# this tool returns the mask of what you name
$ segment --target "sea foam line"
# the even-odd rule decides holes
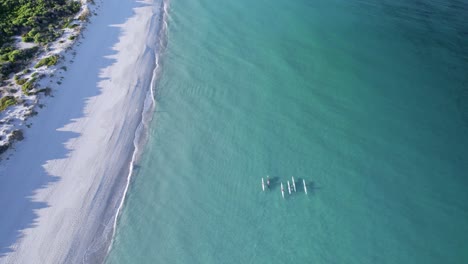
[[[116,233],[119,217],[125,202],[136,162],[141,154],[140,148],[147,139],[148,136],[144,132],[148,133],[149,123],[150,125],[156,104],[155,89],[155,85],[160,73],[160,57],[166,46],[166,40],[168,25],[167,21],[168,13],[168,0],[163,0],[160,7],[161,17],[159,30],[157,37],[160,41],[155,54],[155,65],[148,93],[149,94],[145,99],[142,114],[142,119],[135,132],[134,145],[134,149],[131,160],[129,164],[129,171],[121,201],[116,211],[113,224],[111,240],[107,252],[108,255],[113,245]]]

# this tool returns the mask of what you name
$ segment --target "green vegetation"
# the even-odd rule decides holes
[[[26,95],[30,95],[30,89],[31,91],[34,87],[34,83],[36,82],[36,78],[32,78],[32,79],[24,83],[21,88],[22,88],[23,93]]]
[[[72,17],[80,10],[81,6],[80,1],[68,0],[0,0],[0,81],[7,79],[10,74],[20,71],[36,54],[39,48],[37,47],[31,49],[21,50],[17,50],[13,44],[13,36],[22,36],[22,40],[26,42],[34,42],[40,44],[45,44],[55,40],[61,35],[61,28],[66,24],[68,26],[72,25]]]
[[[17,75],[15,75],[15,80],[16,84],[21,85],[22,85],[27,82],[27,79],[25,79],[17,78]]]
[[[10,62],[15,63],[15,62],[28,60],[32,58],[38,50],[38,47],[34,47],[29,49],[17,50],[15,50],[10,47],[8,47],[0,49],[1,54],[3,55],[0,55],[0,62]]]
[[[15,50],[10,47],[0,48],[0,80],[5,79],[12,73],[20,71],[24,66],[28,64],[30,60],[34,57],[37,52],[39,48],[35,47],[27,49],[19,50]]]
[[[48,40],[49,37],[54,34],[55,25],[63,23],[80,10],[81,6],[80,1],[64,0],[2,0],[0,3],[0,28],[2,32],[0,32],[0,46],[11,41],[11,36],[20,35],[27,31],[26,36],[34,39],[34,41],[38,40],[40,44],[41,41]],[[41,34],[40,35],[36,37],[37,34]]]
[[[73,28],[77,27],[79,25],[72,22],[74,21],[70,18],[65,20],[63,21],[65,21],[62,27],[63,29],[68,28],[72,29]]]
[[[17,103],[16,99],[12,96],[6,96],[0,99],[0,111],[2,111],[6,109],[8,107]]]
[[[34,67],[34,68],[38,68],[45,65],[46,66],[50,66],[54,65],[58,62],[59,56],[57,55],[52,55],[54,56],[47,57],[40,60]]]

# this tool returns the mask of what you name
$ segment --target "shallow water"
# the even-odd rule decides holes
[[[468,195],[466,191],[468,164],[468,61],[466,16],[468,9],[467,1],[329,1],[228,0],[206,1],[171,0],[169,12],[168,46],[163,55],[161,76],[156,85],[156,110],[143,157],[136,169],[119,222],[113,247],[107,259],[109,263],[338,263],[468,263]],[[279,185],[292,176],[296,178],[298,191],[282,200]],[[271,190],[261,191],[261,178],[267,175],[272,179]],[[309,195],[304,195],[301,179],[307,180]]]

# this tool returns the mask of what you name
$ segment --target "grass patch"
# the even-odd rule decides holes
[[[17,50],[10,47],[1,48],[0,55],[0,81],[8,78],[10,74],[21,71],[23,67],[27,65],[29,62],[35,55],[38,51],[39,47],[34,47],[29,49]],[[1,23],[0,26],[1,29]]]
[[[36,78],[32,78],[31,80],[27,82],[22,85],[22,90],[25,95],[30,95],[30,89],[31,91],[34,87],[34,84],[36,80]]]
[[[6,96],[0,99],[0,111],[2,111],[6,109],[8,107],[17,104],[15,97],[11,96]]]
[[[69,24],[67,27],[71,29],[75,28],[79,26],[79,24]]]
[[[16,84],[21,85],[25,84],[27,81],[27,79],[23,79],[22,78],[18,79],[15,79]]]
[[[56,64],[57,64],[59,57],[58,55],[52,55],[54,56],[47,57],[40,60],[34,67],[34,68],[38,68],[42,66],[52,66]]]

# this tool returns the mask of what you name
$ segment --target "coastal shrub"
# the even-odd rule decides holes
[[[16,84],[21,85],[25,84],[27,81],[27,79],[26,79],[18,78],[20,79],[15,79]]]
[[[12,46],[6,45],[2,47],[0,47],[0,56],[4,54],[6,54],[14,50],[15,48]]]
[[[13,42],[12,36],[19,35],[34,28],[36,32],[30,32],[23,36],[23,40],[28,42],[32,41],[35,35],[40,32],[44,34],[42,39],[39,35],[36,39],[38,43],[42,43],[46,41],[50,41],[50,38],[56,37],[55,28],[63,23],[64,19],[71,19],[81,8],[81,1],[69,0],[2,0],[0,3],[0,47]],[[54,25],[51,27],[48,25]]]
[[[22,37],[22,41],[25,42],[33,42],[34,40],[34,38],[28,35],[23,35]]]
[[[61,31],[56,31],[53,29],[51,29],[51,30],[43,32],[40,38],[38,39],[38,43],[45,44],[49,43],[54,41],[61,36]]]
[[[71,28],[73,28],[79,25],[74,23],[74,19],[70,18],[67,18],[66,20],[65,18],[63,24],[62,29]]]
[[[8,62],[9,60],[9,53],[3,53],[5,54],[1,54],[0,57],[0,62]]]
[[[33,88],[33,84],[31,82],[27,82],[22,85],[22,90],[25,95],[29,95],[29,91]]]
[[[12,51],[12,52],[8,54],[8,60],[11,62],[15,62],[20,59],[21,55],[21,52],[19,50],[16,50]]]
[[[79,12],[81,8],[81,5],[79,1],[70,1],[67,6],[68,10],[69,10],[70,14],[75,14]]]
[[[36,43],[45,43],[47,38],[47,37],[44,33],[38,32],[40,33],[36,33],[33,38],[35,44]]]
[[[15,66],[13,63],[9,62],[3,62],[5,63],[0,63],[0,81],[8,78],[9,75],[15,72]]]
[[[54,56],[47,57],[40,60],[34,67],[34,68],[38,68],[42,66],[51,66],[55,65],[58,61],[59,57],[58,55],[52,55]]]
[[[8,107],[16,104],[17,103],[16,99],[12,96],[5,96],[0,99],[0,111],[2,111],[6,109]]]
[[[30,95],[30,89],[31,91],[34,87],[34,84],[36,80],[37,79],[33,78],[32,79],[22,85],[22,90],[25,95]]]
[[[21,70],[21,68],[29,62],[35,55],[40,47],[34,47],[32,48],[19,50],[9,49],[8,48],[9,52],[5,53],[0,56],[0,79],[7,79],[10,74]]]
[[[13,62],[23,61],[28,61],[34,57],[34,56],[37,52],[39,48],[40,47],[33,47],[31,48],[18,50],[14,50],[8,53],[8,61]]]

